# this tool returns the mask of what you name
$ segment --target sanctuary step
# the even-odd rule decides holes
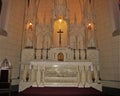
[[[102,92],[95,89],[91,87],[89,88],[84,88],[70,87],[30,87],[22,91],[17,95],[20,96],[103,96]]]

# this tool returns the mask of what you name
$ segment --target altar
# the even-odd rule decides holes
[[[29,15],[33,13],[35,13],[28,9],[27,7],[26,12],[31,13],[26,15],[25,20],[25,24],[24,28],[25,28],[23,36],[23,43],[21,52],[21,57],[20,76],[19,91],[21,91],[31,86],[36,87],[47,87],[45,86],[54,87],[93,87],[101,90],[101,87],[99,79],[99,72],[100,74],[99,65],[99,52],[96,40],[97,40],[95,34],[95,25],[94,20],[90,19],[90,21],[85,17],[81,18],[81,22],[77,22],[76,15],[74,20],[72,20],[69,16],[69,10],[65,1],[66,0],[54,0],[53,4],[55,8],[50,12],[52,12],[50,20],[50,22],[45,22],[48,21],[46,17],[44,17],[43,21],[41,16],[37,17],[39,15]],[[29,6],[30,8],[34,10],[33,6]],[[90,9],[93,7],[89,6],[87,7]],[[41,17],[40,19],[37,18]],[[90,11],[93,12],[93,10]],[[93,3],[89,4],[90,5]],[[89,16],[92,17],[94,16]],[[32,1],[31,4],[32,5]]]
[[[80,62],[67,62],[49,61],[31,61],[30,64],[27,64],[23,66],[21,66],[22,73],[21,74],[20,88],[18,89],[21,91],[28,87],[32,86],[35,87],[47,87],[45,86],[54,87],[91,87],[93,83],[98,83],[98,78],[96,70],[93,65],[92,62],[86,62],[88,61]]]

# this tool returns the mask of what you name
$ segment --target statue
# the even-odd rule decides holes
[[[30,22],[28,22],[26,26],[26,48],[33,48],[34,35],[33,24]]]
[[[39,2],[39,0],[28,0],[26,4],[27,8],[26,6],[26,12],[25,16],[26,14],[25,23],[27,23],[25,28],[26,28],[25,32],[26,30],[26,33],[25,36],[26,34],[25,38],[26,42],[25,40],[25,47],[27,48],[31,48],[35,47],[36,40],[35,27],[36,19],[35,14],[37,13],[37,9]]]
[[[94,24],[93,23],[89,23],[87,27],[87,36],[88,40],[87,43],[88,41],[87,46],[89,48],[96,48],[95,41],[94,30],[95,32],[94,28]]]
[[[26,41],[26,47],[29,48],[33,48],[33,39],[32,32],[27,31],[29,32],[27,32]]]

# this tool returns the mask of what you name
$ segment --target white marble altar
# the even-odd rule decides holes
[[[21,91],[30,86],[40,87],[49,86],[53,87],[56,86],[63,86],[88,87],[92,86],[95,87],[101,90],[101,85],[97,83],[99,83],[99,50],[97,49],[95,35],[95,23],[94,18],[93,20],[94,14],[93,9],[90,9],[93,7],[94,3],[93,1],[89,2],[90,1],[85,1],[88,3],[86,3],[88,7],[82,12],[81,12],[83,17],[81,19],[79,23],[78,21],[75,13],[74,20],[71,20],[66,0],[54,0],[53,5],[53,9],[49,12],[53,12],[51,14],[50,20],[48,20],[48,18],[47,14],[43,14],[43,18],[40,16],[35,14],[38,14],[37,8],[38,6],[40,7],[38,2],[41,0],[34,0],[30,2],[28,2],[27,1],[26,6],[30,3],[30,7],[26,8],[25,22],[25,27],[24,25],[25,30],[23,38],[22,52],[21,57],[21,70],[20,68],[21,74],[19,88],[20,92]],[[31,39],[32,45],[28,45],[27,40],[28,39]],[[83,16],[83,14],[85,10],[87,16]],[[29,32],[33,34],[29,34],[29,38],[28,37],[27,33]],[[26,21],[29,26],[27,28]],[[84,4],[83,1],[81,1],[81,4]],[[33,10],[35,10],[35,11],[33,14]],[[32,23],[32,27],[31,29],[31,25]],[[28,9],[33,9],[31,10]]]
[[[95,74],[93,73],[97,71],[96,70],[93,65],[92,62],[65,62],[47,61],[31,61],[30,64],[23,65],[21,69],[21,75],[20,88],[19,90],[21,91],[30,86],[39,87],[43,87],[47,86],[56,87],[54,86],[60,87],[64,87],[68,86],[75,87],[91,87],[93,83],[99,83],[97,74]]]

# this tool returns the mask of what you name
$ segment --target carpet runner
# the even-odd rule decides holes
[[[89,88],[84,88],[70,87],[30,87],[26,89],[25,90],[20,92],[18,95],[19,96],[102,96],[102,92],[95,89],[91,87]]]

